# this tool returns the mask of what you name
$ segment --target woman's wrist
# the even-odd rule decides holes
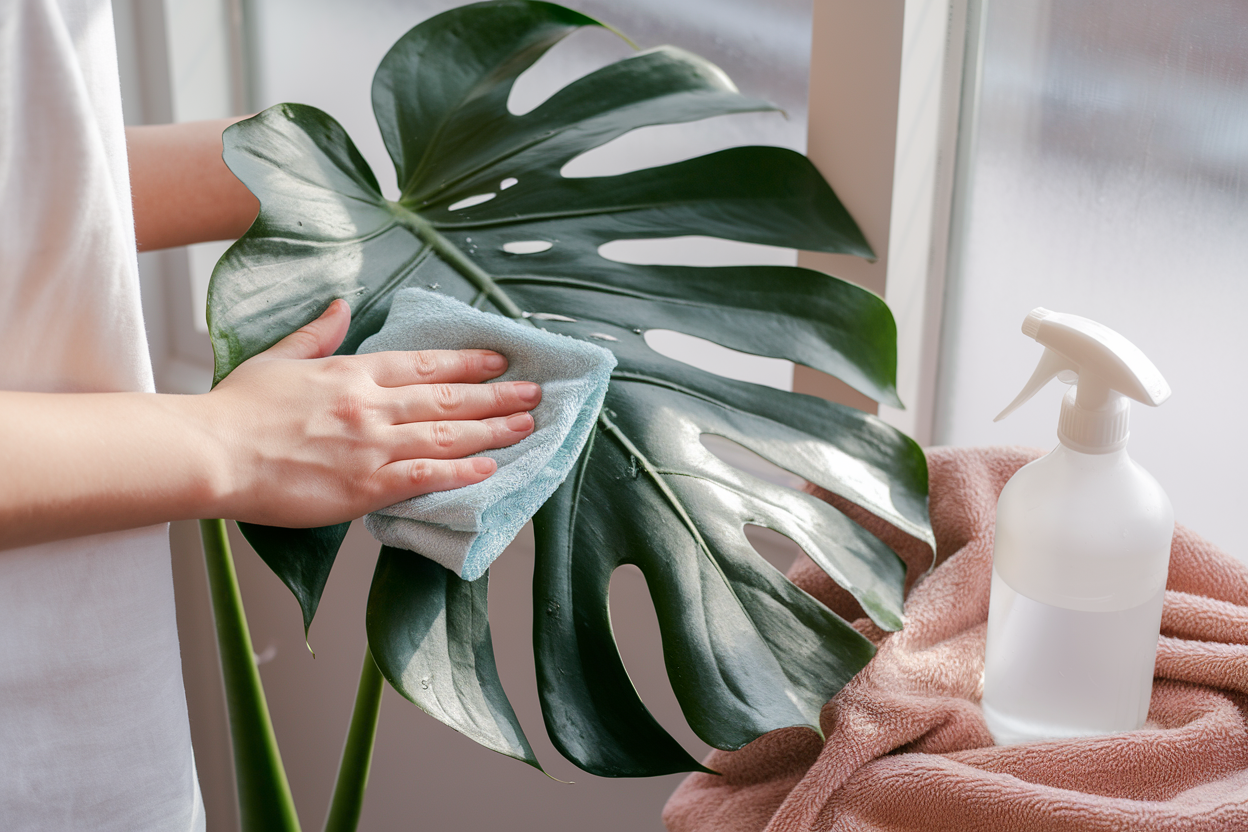
[[[176,490],[175,504],[169,506],[178,516],[169,519],[203,519],[219,517],[233,518],[244,491],[243,463],[248,457],[231,417],[212,394],[193,395],[157,395],[158,403],[167,415],[166,424],[176,425],[178,458],[171,466],[178,474],[170,486]]]

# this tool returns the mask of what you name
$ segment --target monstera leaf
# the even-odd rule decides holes
[[[601,178],[566,178],[559,172],[572,158],[639,127],[771,108],[737,92],[722,70],[672,46],[643,51],[573,82],[526,115],[510,114],[506,102],[516,78],[561,38],[595,20],[554,4],[506,0],[452,10],[413,28],[384,57],[372,83],[375,115],[396,170],[400,197],[390,202],[340,124],[314,107],[283,103],[226,132],[226,162],[262,203],[256,224],[220,261],[210,286],[209,315],[218,379],[345,297],[354,313],[343,351],[351,351],[384,323],[394,292],[410,285],[438,290],[486,310],[609,347],[619,360],[598,424],[573,473],[535,519],[534,641],[545,726],[561,753],[589,772],[615,776],[650,775],[701,768],[649,714],[627,676],[613,638],[607,604],[610,575],[619,564],[635,563],[645,575],[660,620],[667,671],[684,713],[699,737],[728,750],[782,726],[817,726],[820,707],[872,656],[872,646],[844,621],[783,578],[746,541],[746,525],[766,526],[796,541],[885,630],[901,627],[904,566],[893,552],[829,505],[802,492],[768,483],[720,461],[699,440],[705,433],[724,437],[930,543],[925,459],[916,444],[870,415],[817,399],[721,378],[652,352],[643,336],[648,329],[676,329],[744,352],[787,359],[828,372],[879,401],[895,405],[895,323],[881,298],[834,277],[795,267],[702,268],[622,264],[599,257],[598,247],[613,240],[702,235],[780,246],[872,256],[858,227],[811,163],[799,153],[772,147],[740,147],[666,166]],[[537,764],[496,675],[485,617],[485,589],[404,561],[403,552],[385,551],[368,602],[368,641],[381,672],[410,700],[488,747]],[[247,535],[297,597],[310,624],[342,530],[251,529]]]

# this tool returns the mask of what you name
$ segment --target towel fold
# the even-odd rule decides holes
[[[412,551],[436,561],[467,580],[477,580],[567,476],[594,427],[616,360],[610,350],[480,311],[441,293],[406,288],[396,294],[383,329],[363,342],[358,351],[490,349],[508,357],[508,370],[495,381],[526,380],[542,385],[542,400],[532,412],[535,431],[516,445],[479,454],[495,459],[499,467],[491,477],[475,485],[419,496],[365,516],[365,527],[383,544]]]
[[[906,830],[974,832],[1125,830],[1248,830],[1248,568],[1180,525],[1174,537],[1149,719],[1145,729],[1112,736],[995,747],[980,712],[996,499],[1009,476],[1040,452],[1018,449],[946,449],[930,450],[931,514],[940,567],[916,584],[908,598],[906,630],[890,635],[874,627],[849,595],[806,558],[789,571],[794,582],[844,616],[880,647],[872,662],[824,708],[821,720],[827,743],[805,728],[771,732],[738,752],[712,752],[705,764],[723,775],[691,774],[668,801],[663,817],[671,832],[770,830]],[[927,549],[825,492],[820,493],[895,547],[915,573]]]

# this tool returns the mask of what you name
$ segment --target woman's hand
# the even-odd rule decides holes
[[[353,356],[332,356],[346,333],[351,314],[345,301],[335,301],[321,317],[240,366],[201,401],[209,432],[219,434],[225,473],[222,516],[272,525],[302,527],[340,522],[424,493],[461,487],[484,480],[496,470],[493,459],[462,457],[516,443],[533,432],[531,410],[541,399],[541,389],[532,382],[480,383],[501,375],[508,365],[503,355],[483,350],[403,352],[384,352]]]

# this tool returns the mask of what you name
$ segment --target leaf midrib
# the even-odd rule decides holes
[[[460,249],[439,232],[435,226],[417,213],[398,203],[387,202],[399,223],[424,242],[449,265],[490,298],[505,316],[524,321],[523,310],[501,289],[490,275],[478,266]]]

